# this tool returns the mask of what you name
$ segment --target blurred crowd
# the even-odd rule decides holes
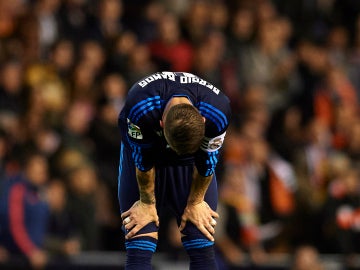
[[[87,250],[123,250],[123,238],[117,200],[117,180],[120,137],[117,125],[117,118],[130,86],[145,75],[162,70],[191,72],[209,81],[227,94],[231,100],[233,115],[218,168],[219,190],[219,215],[216,237],[219,264],[225,269],[236,269],[248,254],[253,264],[267,263],[272,254],[294,254],[306,259],[294,260],[294,269],[324,269],[316,256],[320,253],[343,253],[345,263],[351,267],[355,255],[360,252],[360,148],[360,1],[354,0],[60,0],[0,0],[0,264],[11,260],[13,255],[23,254],[26,262],[40,268],[53,258],[66,258]],[[159,249],[167,252],[174,261],[184,256],[173,219],[167,214],[160,230]]]

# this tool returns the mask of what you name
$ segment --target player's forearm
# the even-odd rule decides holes
[[[197,204],[203,201],[204,201],[205,194],[207,190],[212,179],[212,175],[210,176],[205,177],[200,175],[195,166],[194,170],[192,183],[190,193],[188,197],[188,203],[193,204]]]
[[[153,168],[148,171],[144,172],[143,172],[137,169],[136,170],[136,175],[139,188],[140,200],[142,203],[149,204],[154,204],[155,202],[155,192],[154,194],[155,186],[155,169]]]

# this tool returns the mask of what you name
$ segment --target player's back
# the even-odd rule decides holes
[[[153,158],[160,162],[173,162],[175,160],[191,161],[191,157],[178,157],[169,147],[164,137],[160,122],[165,107],[168,101],[174,97],[187,97],[191,103],[195,106],[206,119],[205,136],[209,138],[215,137],[224,133],[228,125],[230,114],[229,100],[220,90],[208,82],[192,74],[186,73],[161,72],[153,74],[137,82],[129,91],[125,105],[121,113],[119,121],[126,122],[127,126],[126,140],[134,146],[143,148],[142,153],[148,153],[152,152]],[[146,151],[146,149],[151,149],[154,151]]]

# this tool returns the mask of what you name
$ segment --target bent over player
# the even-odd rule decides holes
[[[203,270],[217,269],[214,256],[214,229],[218,215],[215,211],[217,204],[217,187],[215,173],[215,168],[218,161],[219,150],[222,145],[229,122],[230,112],[229,99],[217,88],[208,82],[190,73],[159,72],[151,75],[136,83],[129,91],[125,105],[119,116],[119,123],[122,139],[119,170],[118,195],[125,233],[125,243],[127,256],[126,265],[127,270],[139,269],[144,270],[151,269],[151,259],[157,245],[159,221],[158,215],[164,207],[169,207],[176,217],[182,237],[182,243],[190,258],[190,269]]]

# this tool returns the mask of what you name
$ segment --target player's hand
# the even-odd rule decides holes
[[[181,223],[179,228],[181,232],[185,228],[187,220],[193,223],[209,240],[214,241],[214,237],[213,236],[215,232],[214,228],[216,224],[216,220],[214,220],[220,216],[214,211],[213,211],[205,201],[196,204],[192,204],[188,203],[186,207],[182,216]]]
[[[129,239],[136,235],[138,231],[151,222],[155,222],[156,226],[159,226],[159,219],[155,205],[156,204],[145,204],[140,201],[136,201],[131,208],[127,211],[122,213],[121,217],[123,220],[123,224],[128,232],[124,238]]]

